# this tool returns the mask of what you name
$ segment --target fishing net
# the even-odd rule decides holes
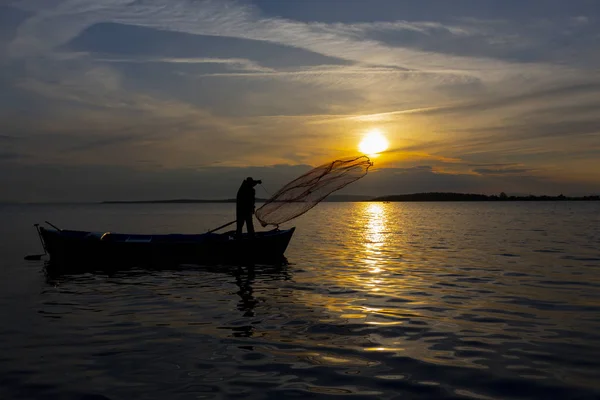
[[[367,156],[356,157],[337,160],[317,167],[294,180],[282,188],[263,204],[260,208],[256,210],[255,215],[263,227],[270,225],[278,225],[295,218],[305,213],[332,193],[365,176],[373,164]]]

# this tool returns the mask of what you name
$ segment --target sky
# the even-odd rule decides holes
[[[375,196],[436,191],[483,193],[588,195],[600,193],[600,5],[597,0],[457,0],[453,1],[341,0],[0,0],[0,202],[136,200],[187,198],[232,198],[246,175],[259,179],[270,193],[315,166],[360,153],[357,144],[371,130],[377,129],[389,140],[389,150],[374,158],[374,168],[365,178],[345,188],[343,193]]]

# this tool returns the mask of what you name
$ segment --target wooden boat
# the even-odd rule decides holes
[[[134,266],[158,266],[191,263],[275,263],[284,260],[284,253],[295,230],[294,227],[284,230],[275,229],[256,233],[253,238],[245,234],[236,239],[234,230],[224,233],[144,235],[136,234],[124,234],[108,232],[98,232],[52,229],[39,226],[38,230],[45,250],[50,256],[50,263],[63,265],[78,266],[84,269],[90,266],[103,266],[107,267],[127,265]]]

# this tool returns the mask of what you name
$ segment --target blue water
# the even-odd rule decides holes
[[[323,203],[293,222],[297,229],[286,255],[290,263],[286,268],[229,268],[223,270],[200,266],[164,271],[129,271],[110,276],[98,274],[52,277],[44,275],[44,261],[23,261],[23,255],[42,251],[31,224],[48,220],[62,228],[133,233],[199,233],[230,221],[235,213],[231,204],[175,205],[84,205],[0,206],[0,399],[104,399],[295,398],[343,396],[374,399],[591,399],[600,397],[600,202],[550,202],[546,203]]]

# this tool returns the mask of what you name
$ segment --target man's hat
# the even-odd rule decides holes
[[[260,180],[255,180],[251,177],[248,177],[247,176],[246,181],[255,185],[257,184],[261,184],[263,182]]]

